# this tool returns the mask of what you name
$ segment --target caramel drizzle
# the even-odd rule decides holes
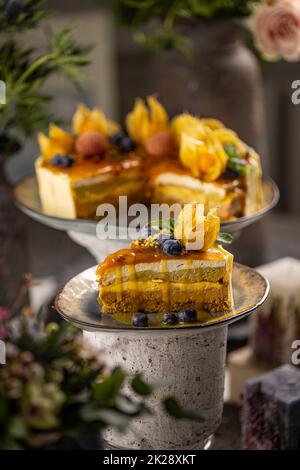
[[[168,275],[168,271],[167,260],[163,259],[161,261],[161,271],[163,275],[163,281],[161,284],[161,285],[163,300],[168,306],[169,302],[169,290]]]
[[[118,266],[116,272],[116,286],[117,292],[116,290],[117,296],[117,301],[120,302],[122,301],[122,266]]]
[[[108,255],[102,264],[98,266],[97,272],[97,276],[100,276],[109,268],[127,265],[134,265],[140,263],[160,262],[162,260],[178,260],[181,256],[184,261],[197,259],[211,261],[220,261],[225,259],[224,253],[217,247],[213,247],[203,252],[199,251],[188,251],[178,256],[169,256],[164,254],[160,249],[154,248],[142,248],[122,249],[110,255]]]

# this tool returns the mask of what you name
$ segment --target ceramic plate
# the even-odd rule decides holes
[[[55,303],[55,308],[64,319],[85,330],[124,330],[139,331],[142,329],[171,330],[185,328],[209,328],[234,322],[248,315],[263,304],[268,294],[269,288],[268,282],[264,277],[254,270],[234,262],[233,277],[233,286],[234,308],[230,311],[211,314],[206,312],[199,312],[200,320],[189,324],[177,325],[171,327],[162,325],[161,320],[161,314],[149,314],[149,326],[146,328],[139,328],[131,326],[131,319],[132,315],[128,314],[102,314],[100,306],[97,301],[98,293],[98,286],[95,280],[95,275],[96,267],[86,270],[69,281],[56,298]]]
[[[17,184],[14,190],[15,200],[17,205],[22,211],[35,220],[53,228],[66,231],[74,231],[96,235],[96,229],[97,221],[93,220],[79,219],[66,219],[47,215],[42,211],[38,191],[37,181],[35,176],[31,176],[24,179]],[[277,186],[270,178],[265,178],[263,182],[263,186],[265,203],[264,207],[256,213],[250,216],[245,216],[233,221],[223,222],[220,229],[233,234],[239,231],[260,219],[276,205],[279,199],[279,192]]]

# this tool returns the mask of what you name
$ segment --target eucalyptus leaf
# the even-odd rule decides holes
[[[100,382],[96,382],[93,387],[92,393],[94,398],[98,403],[102,403],[108,401],[113,402],[118,394],[123,385],[125,378],[125,374],[120,368],[116,368],[111,375],[104,379]]]
[[[169,415],[177,419],[186,419],[198,421],[202,422],[204,420],[203,416],[199,414],[197,410],[189,410],[183,409],[177,400],[173,397],[169,397],[164,400],[163,404],[165,409]]]
[[[151,386],[142,380],[140,373],[133,378],[131,385],[134,391],[138,394],[142,396],[150,396],[153,390]]]

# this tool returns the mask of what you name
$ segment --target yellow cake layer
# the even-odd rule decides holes
[[[232,305],[231,283],[224,284],[222,283],[203,282],[191,283],[181,283],[162,281],[147,281],[127,282],[110,286],[105,286],[101,288],[101,300],[103,311],[107,313],[124,312],[131,313],[138,310],[147,312],[174,311],[179,311],[188,307],[216,312],[230,309]]]

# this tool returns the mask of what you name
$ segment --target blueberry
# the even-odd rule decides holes
[[[63,158],[62,156],[62,161],[61,166],[65,168],[67,168],[71,167],[74,163],[74,158],[70,156],[64,156]]]
[[[175,256],[180,255],[183,249],[183,247],[180,241],[178,240],[172,239],[168,239],[170,240],[165,240],[162,246],[162,249],[165,254],[169,256]]]
[[[134,150],[136,146],[135,147],[135,143],[128,137],[126,136],[122,138],[120,145],[120,149],[122,153],[128,153]]]
[[[148,325],[148,318],[146,314],[135,314],[132,319],[132,322],[133,326],[140,327],[147,327]]]
[[[126,137],[126,134],[123,132],[118,132],[114,134],[110,137],[110,142],[114,145],[121,145],[122,140]]]
[[[187,322],[192,322],[196,320],[197,318],[197,313],[195,309],[190,308],[179,312],[178,317],[178,319],[180,323]]]
[[[168,312],[163,315],[163,323],[169,325],[173,325],[177,323],[178,321],[177,316],[173,313]]]
[[[235,180],[235,179],[239,178],[240,174],[241,173],[237,170],[234,170],[227,168],[223,175],[225,179],[231,180]]]
[[[62,166],[63,156],[62,156],[58,154],[56,155],[51,159],[51,163],[52,165],[57,167]]]
[[[164,244],[166,240],[174,239],[174,236],[170,233],[163,233],[161,234],[160,234],[158,238],[158,242],[159,248],[161,248],[162,250],[163,244]]]

